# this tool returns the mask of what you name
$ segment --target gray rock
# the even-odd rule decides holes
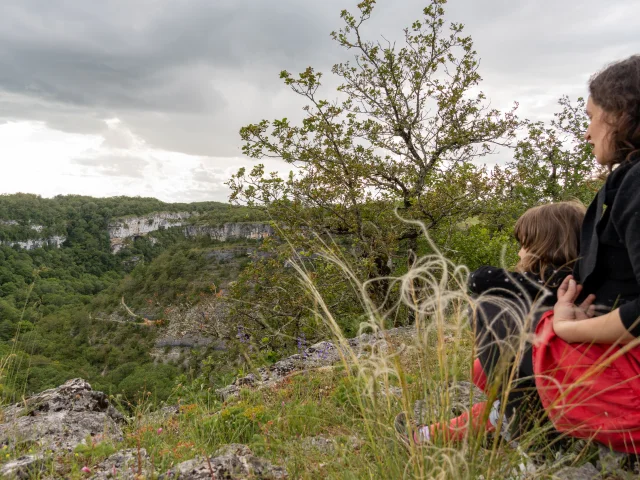
[[[590,463],[586,463],[580,467],[565,467],[554,475],[553,478],[557,480],[595,480],[603,478],[598,470]]]
[[[94,480],[116,479],[121,480],[136,480],[139,471],[150,478],[153,471],[153,466],[145,449],[141,448],[139,453],[137,449],[127,449],[114,453],[105,460],[92,469],[94,475],[90,478]]]
[[[122,441],[122,431],[119,424],[125,421],[123,417],[109,402],[106,395],[101,392],[93,391],[88,383],[81,379],[73,379],[57,388],[48,390],[28,398],[25,402],[9,406],[1,412],[4,422],[0,424],[0,444],[15,445],[23,443],[35,445],[41,451],[48,450],[52,452],[65,451],[72,451],[77,445],[85,443],[88,437],[94,438],[96,442],[107,440],[112,441]]]
[[[261,480],[274,480],[287,478],[287,471],[282,467],[272,465],[269,461],[253,455],[250,449],[243,445],[234,444],[223,447],[222,451],[223,455],[206,458],[199,457],[182,463],[170,470],[159,476],[159,480],[166,480],[176,478],[183,480],[208,480],[212,478],[230,480],[248,479]]]
[[[339,446],[345,447],[351,451],[360,449],[364,443],[361,439],[355,436],[350,436],[346,438],[337,438],[327,437],[323,435],[316,435],[318,436],[306,437],[301,440],[300,444],[303,449],[314,450],[324,454],[330,455],[334,454]]]
[[[239,394],[241,387],[264,388],[277,383],[285,377],[293,372],[319,368],[332,365],[341,361],[342,354],[347,353],[347,348],[351,348],[358,357],[364,357],[370,355],[372,351],[385,352],[388,348],[387,338],[410,338],[415,332],[414,327],[402,327],[381,332],[373,333],[366,333],[347,341],[348,347],[340,347],[329,341],[323,341],[310,346],[300,353],[291,356],[279,361],[267,368],[258,369],[259,379],[254,373],[238,379],[232,384],[215,391],[224,401]],[[395,395],[398,392],[389,392]]]
[[[301,442],[301,447],[308,450],[312,449],[324,454],[334,454],[336,447],[336,441],[332,438],[330,438],[320,435],[317,436],[304,438]]]
[[[214,454],[215,457],[234,455],[239,456],[243,456],[252,455],[252,452],[249,447],[243,444],[236,444],[234,443],[221,446]]]
[[[604,476],[622,480],[627,479],[636,479],[640,474],[638,470],[638,465],[636,465],[634,473],[628,469],[627,465],[629,461],[629,456],[625,453],[613,451],[609,448],[600,444],[598,446],[598,460],[597,464]]]
[[[0,470],[0,478],[7,479],[29,479],[43,468],[45,460],[42,455],[26,455],[10,461],[4,464]]]

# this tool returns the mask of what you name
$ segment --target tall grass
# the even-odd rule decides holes
[[[475,314],[478,304],[491,295],[491,302],[519,323],[514,334],[502,342],[501,349],[507,361],[502,363],[503,374],[498,376],[488,390],[488,403],[499,400],[504,415],[508,397],[512,392],[518,364],[527,342],[531,342],[533,313],[540,310],[543,298],[529,299],[522,288],[523,302],[509,301],[490,292],[476,299],[470,297],[467,290],[468,268],[450,262],[429,239],[428,232],[418,223],[434,252],[418,259],[402,276],[360,282],[346,260],[335,253],[337,249],[325,244],[321,256],[341,268],[359,295],[368,319],[361,326],[361,330],[377,332],[388,338],[385,319],[402,309],[411,311],[415,320],[415,334],[400,344],[389,339],[363,356],[350,346],[334,316],[302,262],[294,263],[300,279],[313,298],[320,316],[333,335],[334,342],[341,347],[343,365],[355,389],[353,393],[358,418],[372,456],[366,472],[373,478],[486,478],[545,478],[564,465],[585,461],[589,450],[588,443],[579,451],[567,455],[567,438],[553,433],[551,425],[540,417],[514,440],[507,435],[489,434],[483,429],[470,430],[463,440],[450,440],[445,434],[426,445],[412,445],[406,452],[394,438],[393,417],[402,411],[410,418],[414,418],[414,403],[422,400],[424,416],[416,420],[429,424],[448,421],[454,416],[470,409],[475,398],[472,392],[461,399],[456,386],[463,380],[469,380],[473,360],[476,355],[471,317]],[[383,280],[400,293],[393,299],[389,297],[384,305],[375,305],[369,295],[371,283]],[[396,385],[399,396],[387,394]],[[498,430],[508,431],[507,425],[498,425]]]

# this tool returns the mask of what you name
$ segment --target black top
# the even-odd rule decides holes
[[[608,176],[605,184],[587,210],[581,233],[581,243],[580,258],[576,265],[574,274],[579,282],[583,284],[583,298],[588,294],[595,294],[596,298],[595,304],[608,312],[620,306],[620,316],[625,327],[635,336],[640,336],[640,325],[636,324],[640,314],[640,160],[623,163]]]
[[[567,268],[555,270],[550,269],[545,276],[545,281],[538,275],[529,272],[525,273],[511,272],[504,269],[490,266],[483,266],[473,272],[469,278],[468,287],[472,294],[480,295],[485,294],[496,295],[511,299],[525,299],[530,302],[539,302],[540,307],[553,307],[556,302],[558,288],[564,278],[571,272]]]

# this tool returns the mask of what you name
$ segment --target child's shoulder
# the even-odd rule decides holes
[[[520,273],[493,266],[482,266],[470,274],[468,285],[469,290],[475,294],[480,294],[488,290],[501,288],[511,290],[512,285],[516,282],[526,285],[532,283],[536,283],[540,278],[530,273]]]

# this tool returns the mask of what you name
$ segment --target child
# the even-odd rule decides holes
[[[521,247],[518,254],[520,258],[515,273],[491,266],[481,267],[469,276],[469,289],[475,298],[474,319],[478,356],[473,365],[473,380],[477,386],[488,393],[488,387],[498,380],[506,368],[512,365],[522,345],[523,333],[532,332],[541,315],[556,303],[557,291],[563,280],[572,270],[572,264],[578,257],[580,229],[585,213],[585,207],[579,202],[562,202],[543,205],[529,209],[516,222],[514,234]],[[470,429],[477,430],[484,427],[488,431],[494,431],[499,422],[506,426],[506,418],[500,415],[500,402],[495,401],[489,413],[486,401],[473,405],[471,410],[450,421],[412,429],[414,442],[418,444],[428,442],[436,435],[452,440],[461,440]],[[518,388],[512,388],[508,399],[507,412],[513,411],[525,398],[523,387],[535,388],[532,377],[531,355],[522,355],[523,361],[519,366],[517,378]],[[405,414],[401,413],[396,417],[395,426],[401,440],[408,444],[410,436]],[[510,359],[505,358],[505,350],[511,351],[512,355]]]

